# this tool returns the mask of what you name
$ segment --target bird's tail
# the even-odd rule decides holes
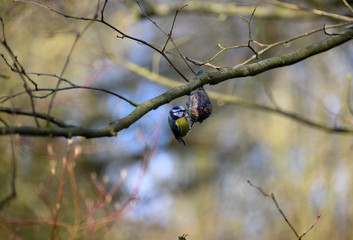
[[[183,143],[185,147],[186,145],[186,143],[183,138],[179,137],[178,140],[178,141]]]

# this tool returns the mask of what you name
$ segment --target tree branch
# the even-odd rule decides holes
[[[117,37],[123,39],[121,38],[126,38],[140,43],[152,49],[164,57],[164,58],[177,73],[187,82],[190,81],[184,75],[175,65],[168,57],[165,52],[164,52],[159,48],[149,43],[144,40],[126,34],[120,30],[104,20],[104,17],[101,17],[101,19],[94,18],[80,17],[73,16],[63,13],[51,8],[50,6],[45,5],[32,1],[17,0],[13,0],[14,2],[27,3],[35,5],[49,10],[66,18],[71,19],[86,21],[97,22],[102,24],[113,30],[119,34]],[[101,12],[103,14],[106,7],[106,5],[108,1],[105,1],[102,9]]]
[[[340,45],[353,39],[353,28],[351,28],[343,33],[339,35],[335,36],[331,36],[325,39],[302,48],[285,55],[273,57],[260,61],[256,63],[249,64],[244,66],[223,68],[218,72],[208,73],[204,74],[200,79],[207,84],[215,85],[228,79],[241,77],[254,76],[261,73],[269,70],[286,66],[291,65],[310,57],[320,53],[324,52]]]
[[[47,120],[48,120],[52,123],[56,124],[59,127],[65,128],[70,127],[76,127],[73,125],[68,124],[61,120],[47,115],[47,114],[35,112],[34,115],[33,114],[33,112],[28,110],[16,108],[2,107],[0,107],[0,112],[4,112],[4,113],[20,115],[28,116],[34,116],[40,119]]]
[[[271,198],[280,214],[281,214],[283,218],[286,222],[295,235],[298,240],[301,240],[315,225],[320,218],[322,216],[318,214],[313,224],[311,224],[307,230],[302,234],[299,237],[299,235],[295,229],[292,224],[286,216],[283,211],[280,207],[275,197],[274,193],[267,193],[261,188],[255,185],[249,180],[247,180],[248,184],[253,187],[255,188],[265,197]]]
[[[11,189],[11,193],[6,197],[0,201],[0,213],[4,208],[4,207],[8,205],[12,199],[13,200],[16,196],[17,194],[16,191],[16,184],[15,186],[17,167],[17,161],[15,156],[13,140],[11,137],[11,154],[12,152],[11,159],[11,166],[12,170],[11,177],[11,184],[10,182]]]
[[[263,2],[271,4],[277,6],[294,10],[298,10],[310,12],[310,13],[331,18],[349,22],[353,22],[353,18],[351,17],[346,16],[320,10],[301,7],[297,5],[283,2],[275,0],[260,0]]]
[[[334,36],[330,36],[325,39],[297,50],[285,55],[270,58],[251,64],[238,67],[233,67],[221,68],[220,71],[205,73],[185,84],[171,89],[160,95],[141,104],[125,117],[114,122],[103,128],[97,129],[93,129],[77,127],[64,128],[54,127],[43,127],[39,128],[29,127],[9,127],[11,126],[0,127],[0,131],[3,135],[14,134],[37,136],[61,136],[66,137],[81,136],[89,138],[97,137],[116,136],[116,133],[127,128],[147,113],[152,110],[177,98],[188,94],[198,88],[207,84],[214,85],[229,79],[242,77],[253,76],[269,70],[294,64],[305,59],[338,46],[352,39],[353,37],[353,27],[340,35]],[[348,133],[342,129],[341,133]]]
[[[171,1],[165,4],[164,3],[154,4],[148,4],[147,14],[152,15],[164,16],[172,14],[178,9],[180,5],[189,5],[184,11],[187,13],[200,13],[213,14],[217,16],[221,14],[227,15],[229,16],[246,15],[250,16],[252,13],[255,5],[243,5],[235,3],[231,3],[204,1],[182,1],[184,2],[176,1]],[[304,20],[314,17],[310,12],[302,11],[293,11],[292,9],[282,8],[275,8],[271,6],[262,5],[258,7],[256,17],[265,19],[267,18],[286,19],[291,20],[294,18]]]
[[[278,115],[298,122],[309,127],[317,129],[324,132],[333,133],[342,133],[353,134],[353,129],[344,128],[340,127],[329,127],[322,123],[317,122],[310,119],[297,113],[286,110],[279,107],[274,101],[274,99],[270,100],[274,106],[274,108],[261,104],[256,103],[242,99],[232,95],[216,92],[211,90],[207,92],[210,98],[210,99],[226,104],[231,104],[250,109],[257,110]],[[176,87],[181,85],[180,82],[172,80],[168,78],[159,75],[143,67],[141,67],[133,63],[114,55],[115,56],[111,56],[116,62],[123,65],[127,69],[134,73],[146,78],[153,82],[157,83],[170,88]],[[349,99],[346,105],[349,107]],[[352,114],[353,116],[353,109]]]

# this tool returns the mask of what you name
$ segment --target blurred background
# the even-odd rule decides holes
[[[16,186],[18,195],[0,214],[0,239],[49,239],[58,203],[59,207],[55,239],[176,239],[183,234],[188,234],[187,239],[295,239],[295,236],[276,208],[274,203],[248,184],[247,179],[268,193],[274,193],[279,205],[299,235],[306,231],[320,213],[321,218],[304,239],[352,239],[353,195],[352,174],[352,135],[331,133],[311,127],[287,117],[241,104],[234,104],[212,97],[213,115],[201,124],[196,124],[185,138],[186,148],[175,140],[167,122],[168,111],[174,106],[187,104],[186,95],[148,113],[138,121],[112,138],[86,139],[78,137],[73,139],[6,136],[0,137],[0,200],[10,194],[12,144],[17,165]],[[182,85],[183,80],[160,55],[144,45],[125,38],[118,38],[119,34],[100,23],[93,23],[83,32],[89,22],[66,18],[45,8],[32,4],[1,0],[0,14],[4,22],[7,42],[27,72],[60,75],[78,33],[82,33],[76,44],[63,77],[78,85],[108,89],[140,104],[172,88],[162,83],[153,73]],[[304,12],[291,10],[256,1],[150,1],[139,1],[145,12],[165,33],[170,31],[176,9],[188,4],[177,16],[172,37],[183,56],[202,61],[210,59],[223,47],[246,44],[248,40],[248,25],[240,16],[249,19],[256,4],[257,8],[251,22],[252,38],[260,43],[271,44],[341,21]],[[253,77],[232,79],[215,86],[205,86],[206,90],[250,102],[295,113],[302,117],[329,127],[352,127],[352,116],[347,109],[347,81],[352,74],[353,58],[353,44],[351,42],[288,67],[275,69]],[[52,115],[71,124],[93,128],[98,128],[127,115],[135,108],[110,94],[82,89],[59,91],[55,99]],[[105,20],[126,34],[160,47],[166,42],[166,36],[142,14],[137,2],[110,0],[105,11]],[[93,17],[97,7],[97,1],[64,1],[40,1],[44,5],[63,13],[75,16]],[[0,97],[23,91],[22,80],[0,59]],[[284,54],[328,37],[322,31],[309,36],[272,49],[260,57],[260,59]],[[224,51],[211,64],[224,67],[239,65],[254,54],[248,47]],[[348,8],[339,0],[313,1],[290,1],[301,6],[328,11],[353,17]],[[190,80],[193,75],[170,42],[167,47],[171,60]],[[1,113],[0,118],[13,125],[34,125],[33,118]],[[27,96],[21,95],[4,102],[0,106],[31,109]],[[40,88],[55,88],[57,81],[55,77],[31,75]],[[50,98],[36,100],[37,112],[46,112]],[[202,69],[205,73],[216,69],[191,65],[195,72]],[[345,29],[329,29],[328,33],[337,33]],[[2,45],[0,52],[10,59]],[[60,185],[64,184],[60,198]],[[252,44],[257,51],[262,48]],[[62,82],[61,87],[70,86]]]

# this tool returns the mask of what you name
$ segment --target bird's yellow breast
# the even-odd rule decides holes
[[[175,123],[179,129],[180,137],[182,137],[186,136],[190,129],[189,127],[189,123],[185,117],[184,117],[177,119],[175,122]]]

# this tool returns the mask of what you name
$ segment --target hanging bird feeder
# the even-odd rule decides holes
[[[188,117],[191,122],[192,126],[195,122],[203,123],[202,122],[206,119],[212,114],[212,105],[207,93],[203,87],[201,87],[190,93],[187,104],[187,111]],[[201,70],[197,73],[197,77],[201,74],[203,74]]]

